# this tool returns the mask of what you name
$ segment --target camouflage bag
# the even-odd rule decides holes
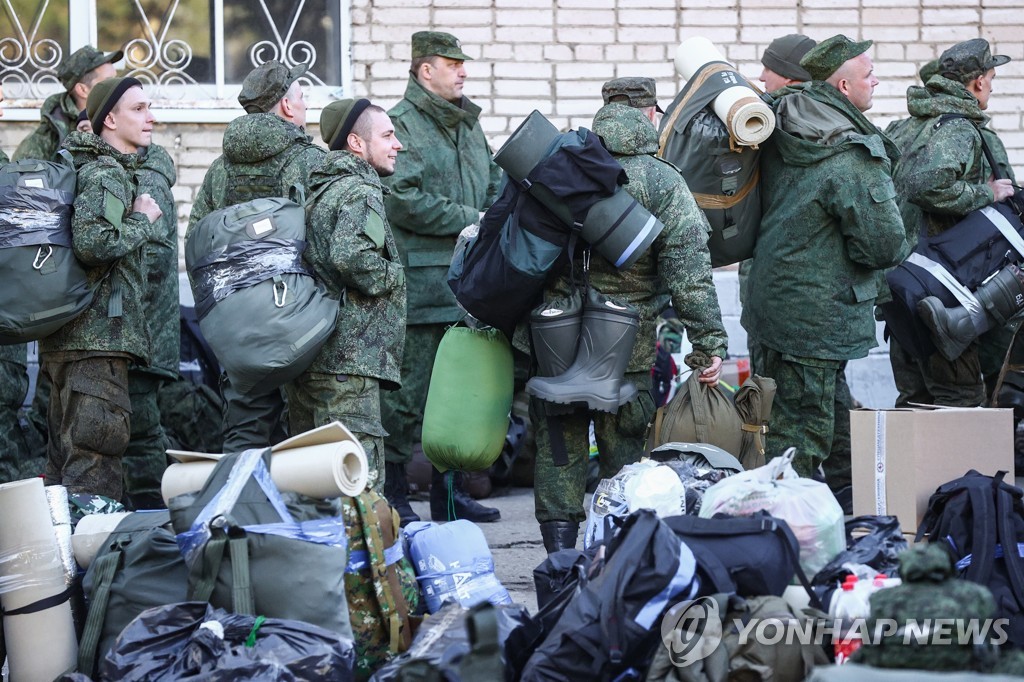
[[[399,516],[378,493],[368,489],[356,497],[342,497],[342,516],[347,535],[349,557],[344,578],[349,615],[356,646],[356,680],[366,680],[378,668],[395,656],[409,649],[418,619],[410,616],[420,608],[420,593],[412,564],[404,554],[402,541],[396,534],[399,524]]]

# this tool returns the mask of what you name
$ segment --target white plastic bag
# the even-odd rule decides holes
[[[584,535],[584,548],[588,549],[603,540],[604,518],[608,515],[623,517],[640,508],[653,509],[659,517],[663,517],[682,514],[685,494],[685,488],[679,477],[672,468],[650,460],[644,460],[623,467],[613,478],[601,480],[591,501],[590,512]]]
[[[709,518],[720,512],[735,516],[748,516],[758,511],[763,510],[787,522],[799,543],[800,564],[807,576],[812,577],[839,553],[846,548],[843,511],[827,485],[798,475],[791,465],[795,449],[790,447],[783,456],[774,459],[764,466],[736,474],[713,485],[705,493],[698,516]]]

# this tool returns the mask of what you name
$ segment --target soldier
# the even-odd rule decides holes
[[[272,59],[246,75],[238,100],[247,113],[229,124],[224,135],[224,154],[213,162],[197,194],[190,216],[187,235],[201,219],[213,211],[257,198],[287,197],[293,186],[305,186],[311,171],[323,160],[325,153],[305,132],[306,105],[299,78],[308,70],[304,63],[290,68]],[[244,396],[235,391],[225,377],[223,388],[226,405],[224,428],[224,451],[229,453],[255,447],[265,447],[284,438],[280,430],[285,404],[280,390],[276,389],[260,395]]]
[[[79,181],[72,222],[73,253],[87,269],[91,280],[98,283],[93,301],[85,312],[40,342],[43,374],[53,383],[48,414],[49,434],[46,483],[65,485],[71,493],[93,493],[121,501],[123,489],[122,457],[130,437],[129,363],[148,364],[150,357],[150,338],[140,299],[144,284],[143,248],[162,212],[151,196],[137,191],[133,177],[139,165],[138,150],[151,144],[154,116],[140,82],[133,78],[113,78],[94,85],[86,104],[93,133],[71,132],[63,144],[73,155]]]
[[[1009,57],[991,54],[988,42],[980,38],[959,43],[944,51],[924,87],[913,86],[906,91],[910,118],[895,127],[903,154],[893,174],[908,241],[915,243],[920,235],[935,236],[956,224],[967,213],[1013,195],[1013,175],[996,180],[983,154],[983,139],[994,153],[998,151],[1005,157],[1005,149],[994,133],[986,128],[988,118],[984,113],[989,104],[996,67],[1009,62]],[[915,359],[892,338],[890,342],[890,360],[899,393],[897,407],[913,402],[958,406],[981,406],[986,396],[979,353],[983,342],[975,341],[953,362],[937,352],[925,360]],[[994,376],[1001,365],[1000,348],[1004,353],[1010,337],[1002,324],[987,334],[988,375]]]
[[[654,156],[658,145],[655,82],[649,78],[622,78],[606,82],[601,90],[605,104],[594,117],[593,130],[625,170],[630,182],[623,188],[665,225],[649,250],[629,270],[622,271],[592,250],[589,274],[590,285],[603,294],[627,300],[640,310],[640,330],[624,376],[640,390],[637,398],[619,408],[616,414],[580,410],[560,418],[568,465],[555,466],[548,420],[537,419],[537,451],[535,482],[535,511],[547,552],[575,546],[580,523],[586,516],[583,507],[589,451],[589,426],[593,419],[602,477],[611,477],[625,465],[639,460],[643,453],[645,432],[655,408],[650,392],[656,316],[671,302],[695,350],[685,360],[705,384],[716,385],[727,348],[727,340],[712,279],[707,240],[711,229],[676,168]],[[568,272],[545,291],[545,301],[565,297],[574,289]],[[543,406],[534,404],[534,412],[539,413]]]
[[[847,360],[865,356],[876,343],[872,310],[878,290],[877,271],[897,264],[908,251],[892,185],[890,159],[899,155],[892,145],[862,113],[871,107],[873,90],[877,83],[867,51],[872,41],[854,42],[839,34],[816,45],[800,62],[814,80],[775,92],[776,130],[762,150],[762,220],[749,280],[749,304],[742,309],[742,324],[749,332],[753,372],[776,379],[778,388],[772,413],[769,457],[778,455],[791,445],[798,449],[794,466],[801,476],[811,476],[829,457],[838,433],[849,439],[849,415],[840,400]],[[850,484],[848,465],[828,470],[830,488],[838,490]]]
[[[35,130],[19,144],[13,156],[15,161],[31,158],[45,160],[51,160],[65,138],[75,127],[80,111],[85,109],[87,98],[93,86],[100,81],[114,77],[116,73],[113,63],[122,60],[123,51],[104,53],[87,44],[64,59],[57,70],[57,76],[65,91],[51,95],[44,102],[40,111],[41,122]]]
[[[413,34],[411,73],[403,100],[388,112],[404,145],[395,174],[383,181],[392,191],[384,200],[408,278],[407,342],[401,370],[402,389],[382,395],[383,425],[390,435],[386,445],[387,499],[399,512],[404,524],[418,519],[406,500],[405,468],[421,438],[422,418],[434,357],[446,327],[464,316],[446,282],[447,271],[458,235],[465,227],[479,223],[481,213],[495,200],[500,175],[479,123],[480,108],[463,95],[466,56],[457,38],[447,33],[424,31]],[[461,477],[456,475],[452,482],[455,516],[479,522],[499,520],[500,511],[478,504],[461,489]],[[449,520],[445,476],[434,468],[431,489],[431,516],[436,522]]]
[[[761,61],[763,68],[758,80],[764,84],[766,92],[770,93],[785,87],[810,80],[810,76],[800,64],[800,59],[817,44],[815,40],[799,34],[788,34],[772,41],[766,49],[762,56]]]
[[[331,151],[310,177],[311,202],[307,205],[307,248],[303,257],[333,297],[344,298],[335,330],[309,368],[287,387],[291,432],[299,433],[335,420],[343,421],[359,439],[366,452],[369,465],[368,486],[380,491],[385,483],[383,430],[380,409],[380,388],[393,389],[399,387],[405,323],[405,274],[383,206],[385,189],[379,180],[394,173],[396,158],[402,145],[386,112],[366,99],[346,99],[329,104],[321,113],[320,134]]]

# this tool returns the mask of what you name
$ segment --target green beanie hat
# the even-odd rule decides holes
[[[320,125],[321,137],[331,150],[335,151],[345,149],[347,137],[361,114],[372,104],[368,99],[362,98],[360,99],[345,99],[332,102],[323,109],[320,118]]]
[[[93,132],[99,135],[103,127],[103,122],[106,116],[116,105],[125,92],[132,87],[142,87],[142,82],[132,77],[118,77],[104,80],[93,86],[87,98],[86,110]]]

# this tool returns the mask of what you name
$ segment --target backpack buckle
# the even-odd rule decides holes
[[[761,518],[761,530],[764,531],[774,532],[778,527],[777,521],[773,518],[767,517],[769,518]]]

